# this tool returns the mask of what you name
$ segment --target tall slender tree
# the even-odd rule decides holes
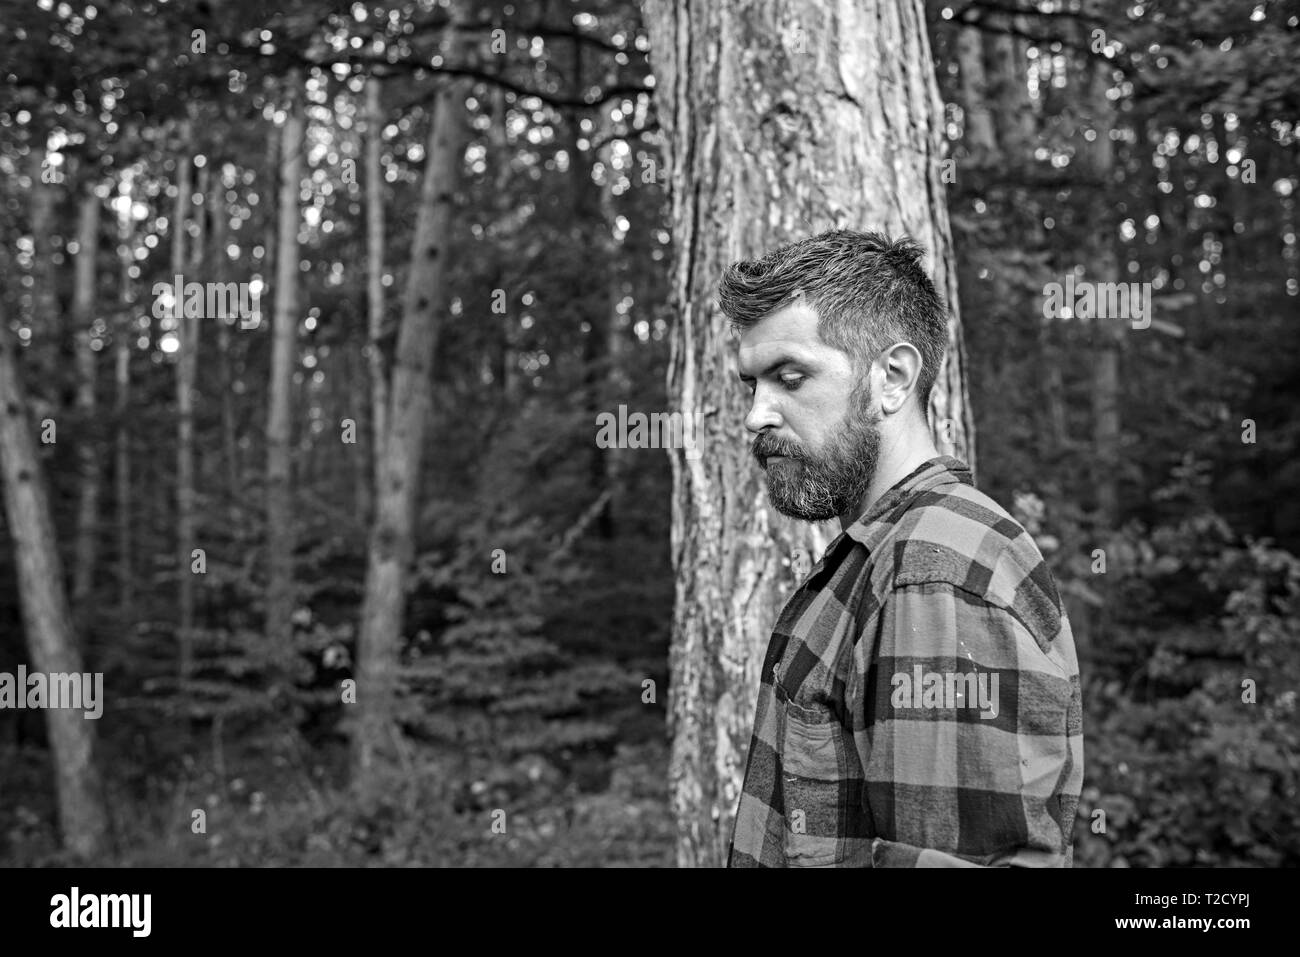
[[[117,314],[113,327],[114,353],[114,397],[113,406],[114,428],[114,506],[119,616],[123,621],[130,620],[134,588],[131,500],[133,491],[131,449],[131,359],[133,331],[133,317],[129,308],[122,308]]]
[[[986,159],[996,148],[994,122],[987,93],[987,83],[985,65],[984,37],[980,30],[972,27],[963,27],[958,30],[956,49],[959,68],[965,129],[963,143],[974,156]]]
[[[192,667],[195,588],[195,580],[190,568],[192,550],[197,546],[195,503],[194,405],[199,343],[199,324],[197,316],[188,316],[177,302],[175,312],[179,346],[176,359],[177,433],[177,543],[179,620],[178,639],[179,674],[183,680],[188,678]],[[176,274],[185,273],[187,219],[192,207],[192,192],[189,187],[190,171],[194,158],[186,141],[178,158],[181,169],[176,206],[176,219],[172,250],[172,266]],[[196,217],[200,232],[194,239],[189,255],[190,272],[195,280],[200,280],[203,253],[202,214]],[[207,168],[200,170],[199,194],[205,194]]]
[[[1126,326],[1113,318],[1103,319],[1094,318],[1091,323],[1095,352],[1092,381],[1094,454],[1098,520],[1103,528],[1114,529],[1119,512],[1118,490],[1121,461],[1120,443],[1121,437],[1119,364]],[[1083,63],[1081,84],[1093,136],[1083,151],[1088,170],[1099,182],[1107,182],[1113,176],[1114,156],[1110,133],[1116,120],[1107,93],[1112,83],[1111,70],[1103,59]],[[1099,283],[1112,283],[1120,280],[1115,215],[1113,210],[1101,206],[1096,211],[1087,250],[1087,280]]]
[[[51,242],[55,211],[55,189],[50,181],[52,169],[46,166],[47,156],[43,138],[29,152],[29,176],[31,183],[29,203],[33,250],[31,271],[32,281],[32,316],[33,344],[48,341],[56,345],[55,349],[34,351],[32,364],[43,378],[56,370],[55,363],[64,344],[67,318],[60,307],[54,281],[54,256]]]
[[[267,429],[267,459],[266,480],[268,581],[266,595],[266,635],[276,658],[288,654],[294,600],[293,581],[293,535],[291,474],[293,373],[298,322],[299,200],[304,132],[302,80],[294,70],[289,79],[287,113],[281,140],[275,295],[272,328],[272,342]]]
[[[224,480],[230,501],[235,502],[239,494],[239,452],[236,435],[231,326],[244,320],[224,316],[217,324],[218,377],[221,384],[221,400],[220,411]],[[226,169],[214,170],[214,187],[211,198],[212,242],[213,255],[212,266],[214,281],[225,283],[230,274],[227,240],[229,229],[229,214],[224,196],[231,183],[227,183]]]
[[[465,86],[462,80],[445,80],[434,101],[420,197],[392,379],[373,525],[370,537],[357,660],[357,715],[353,730],[353,780],[364,794],[377,782],[370,772],[394,750],[397,666],[409,571],[413,558],[417,495],[423,459],[425,427],[432,410],[432,370],[446,305],[445,279],[457,184],[460,177],[465,141],[463,122]]]
[[[35,671],[79,675],[84,669],[74,632],[43,471],[29,422],[25,395],[19,375],[19,360],[0,296],[0,451],[0,483],[3,487],[6,522],[14,544],[20,610],[28,653]],[[44,708],[44,714],[50,742],[63,846],[78,858],[91,859],[105,852],[108,844],[108,822],[101,779],[95,763],[95,725],[78,710],[63,708]],[[78,440],[87,442],[85,433]]]
[[[78,251],[76,260],[73,312],[75,326],[77,382],[76,403],[79,419],[87,428],[95,420],[98,410],[98,352],[94,347],[95,334],[93,327],[97,279],[96,262],[101,201],[92,182],[88,184],[81,198],[78,220]],[[99,452],[88,434],[77,446],[79,494],[74,553],[72,602],[79,633],[88,622],[98,554],[100,494],[102,477]]]
[[[499,225],[507,218],[511,205],[511,195],[508,189],[511,178],[511,149],[508,130],[509,106],[503,88],[495,87],[490,94],[493,103],[491,119],[486,136],[492,159],[496,165],[493,194],[495,198],[491,207],[494,223]],[[521,379],[515,329],[519,318],[511,312],[500,317],[496,372],[504,409],[514,409],[521,387]],[[495,258],[492,289],[506,290],[511,277],[503,258],[499,253]],[[504,236],[504,231],[497,234]]]
[[[381,163],[383,134],[382,83],[377,77],[370,77],[366,83],[365,174],[367,258],[368,358],[371,386],[371,412],[375,487],[378,487],[380,463],[383,459],[382,442],[387,430],[388,370],[383,348],[385,300],[383,286],[385,220],[383,178]]]

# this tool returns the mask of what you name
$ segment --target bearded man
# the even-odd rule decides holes
[[[946,309],[922,265],[923,251],[915,241],[839,229],[777,249],[760,260],[734,263],[721,279],[719,303],[738,334],[740,377],[754,395],[746,421],[774,509],[809,523],[837,518],[842,530],[780,613],[765,656],[751,742],[727,866],[1071,866],[1072,833],[1084,770],[1079,674],[1072,633],[1051,574],[1032,538],[1003,508],[974,487],[968,466],[936,449],[928,423],[929,398],[947,343]]]

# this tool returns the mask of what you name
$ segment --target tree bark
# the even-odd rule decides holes
[[[840,225],[907,233],[927,246],[934,282],[949,304],[950,351],[931,398],[931,417],[941,449],[973,462],[973,434],[963,377],[964,365],[951,243],[941,176],[942,115],[920,0],[855,0],[825,7],[803,0],[753,4],[646,0],[660,122],[667,134],[674,254],[671,279],[672,329],[669,393],[682,411],[705,414],[697,458],[673,451],[672,551],[677,580],[670,662],[671,801],[678,824],[678,864],[716,866],[724,860],[748,747],[762,655],[776,611],[796,584],[786,566],[796,550],[816,557],[831,537],[828,528],[795,524],[772,511],[741,435],[746,409],[726,321],[713,304],[721,272],[732,261],[761,255],[780,244]]]
[[[299,197],[304,126],[301,81],[296,72],[291,75],[288,115],[282,132],[280,170],[278,241],[267,434],[267,547],[269,578],[266,596],[266,637],[273,645],[275,657],[288,656],[294,600],[293,581],[293,534],[291,480],[291,410],[298,315]]]
[[[27,417],[25,395],[18,374],[17,348],[8,331],[7,317],[0,314],[0,470],[8,528],[13,539],[22,619],[27,650],[36,672],[82,674],[82,660],[76,643],[43,473]],[[103,854],[108,842],[108,823],[101,779],[95,764],[95,725],[76,709],[45,708],[44,713],[52,755],[61,834],[64,847],[78,858],[91,859]],[[94,243],[85,247],[93,258]]]
[[[380,762],[389,759],[396,730],[394,720],[398,658],[409,570],[414,554],[414,529],[426,423],[432,404],[431,375],[446,295],[444,278],[454,211],[454,190],[460,174],[464,141],[461,120],[465,91],[463,81],[452,81],[438,92],[426,148],[426,160],[391,386],[391,400],[370,543],[357,658],[357,719],[353,729],[353,781],[365,794],[376,782],[371,773]]]
[[[98,352],[92,348],[93,334],[92,326],[96,291],[96,261],[100,212],[100,201],[91,183],[82,199],[78,219],[78,251],[76,260],[73,312],[76,331],[77,401],[78,419],[86,435],[77,445],[79,484],[77,526],[74,548],[72,606],[75,611],[77,632],[84,632],[90,617],[90,605],[97,559],[101,477],[100,457],[90,433],[97,411]]]

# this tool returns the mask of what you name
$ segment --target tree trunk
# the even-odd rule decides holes
[[[130,501],[132,484],[128,421],[131,340],[134,336],[132,281],[130,274],[133,259],[130,247],[133,233],[133,220],[131,216],[132,182],[128,179],[125,195],[127,202],[119,218],[119,313],[114,324],[115,372],[115,508],[118,555],[119,608],[122,622],[129,619],[133,588]]]
[[[566,147],[569,154],[569,203],[577,230],[576,237],[583,247],[589,249],[596,262],[610,264],[599,270],[605,276],[602,284],[600,275],[590,275],[588,269],[582,269],[573,278],[570,288],[571,303],[585,326],[582,351],[582,396],[589,409],[595,406],[603,392],[607,374],[608,318],[603,308],[607,296],[611,259],[603,260],[606,250],[596,248],[594,240],[602,246],[607,242],[607,233],[596,239],[591,232],[591,224],[600,222],[599,191],[593,179],[593,163],[590,145],[585,149],[580,145],[579,116],[571,112],[565,119]],[[608,542],[614,535],[609,497],[608,452],[593,443],[588,448],[587,472],[591,499],[600,503],[594,520],[599,536]],[[572,43],[573,73],[571,80],[574,89],[586,89],[581,45],[575,38]]]
[[[231,506],[232,523],[237,517],[236,503],[241,495],[239,484],[240,469],[235,417],[231,326],[242,325],[243,318],[228,317],[217,322],[218,377],[221,384],[221,402],[220,411],[223,464],[227,499]],[[225,202],[226,185],[221,173],[219,169],[215,173],[215,186],[211,198],[213,277],[215,281],[226,283],[230,275],[227,245],[229,216]]]
[[[199,337],[198,317],[186,317],[178,302],[176,312],[177,334],[179,342],[176,367],[177,421],[177,556],[179,615],[178,640],[178,673],[182,681],[187,680],[192,672],[195,580],[191,570],[191,551],[198,546],[195,513],[194,422],[194,393],[196,380]],[[193,157],[189,153],[189,139],[187,134],[177,163],[181,166],[172,249],[172,274],[185,273],[185,249],[186,219],[191,209],[193,192],[189,185]],[[202,214],[196,217],[200,231],[190,251],[190,273],[195,281],[202,281],[203,246],[202,233]],[[206,196],[206,167],[199,171],[199,194]]]
[[[986,160],[996,151],[996,144],[993,118],[988,105],[982,31],[973,27],[963,27],[958,30],[956,44],[963,112],[965,117],[963,143],[977,162]]]
[[[385,214],[381,157],[383,129],[383,112],[381,106],[381,80],[371,77],[366,83],[366,162],[365,185],[367,214],[368,302],[369,365],[371,394],[374,487],[378,488],[384,451],[382,444],[387,428],[388,386],[385,354],[382,344],[384,332],[384,297],[383,286]]]
[[[281,144],[277,261],[267,433],[267,545],[269,578],[266,596],[266,636],[274,648],[273,658],[288,657],[294,599],[293,584],[293,534],[291,482],[291,410],[298,315],[299,197],[304,126],[301,81],[295,72],[289,80],[290,98]]]
[[[603,386],[609,396],[622,397],[628,394],[630,384],[625,365],[628,360],[627,332],[619,307],[624,295],[624,258],[614,235],[618,210],[613,188],[617,174],[613,164],[615,153],[612,139],[603,149],[601,159],[607,169],[599,194],[600,222],[602,227],[601,244],[605,249],[607,268],[605,272],[604,308],[606,369]],[[603,450],[604,474],[602,486],[612,494],[604,512],[606,537],[612,539],[618,536],[616,521],[625,472],[628,465],[627,450],[612,448]],[[607,113],[603,112],[596,130],[602,135],[610,134],[614,126]],[[605,76],[606,87],[613,87],[618,81],[617,72],[612,69]]]
[[[762,654],[777,610],[796,584],[785,566],[796,549],[817,556],[828,541],[830,531],[790,522],[771,509],[741,433],[746,398],[735,384],[736,371],[727,322],[713,304],[721,272],[732,260],[757,257],[777,245],[837,226],[869,227],[913,236],[929,249],[934,282],[949,304],[950,352],[936,382],[930,408],[937,434],[939,449],[974,462],[949,227],[941,176],[942,115],[920,0],[855,0],[825,7],[802,0],[748,6],[646,0],[659,118],[666,131],[674,241],[671,299],[674,316],[668,390],[681,411],[705,413],[698,458],[673,451],[672,549],[677,585],[670,663],[671,801],[678,824],[679,865],[718,865],[724,860],[749,742]]]
[[[36,672],[81,674],[83,665],[76,643],[43,473],[27,417],[26,403],[18,373],[17,347],[8,330],[7,317],[0,315],[0,464],[7,523],[14,545],[20,607],[27,649]],[[61,832],[64,847],[78,857],[89,860],[105,852],[108,841],[108,824],[101,781],[95,763],[95,724],[73,709],[45,708],[44,713],[52,755]],[[83,247],[93,259],[94,243]]]
[[[282,131],[272,123],[268,130],[265,160],[266,168],[269,172],[268,189],[258,192],[265,197],[269,197],[271,187],[279,192],[286,171],[282,163]],[[269,203],[267,216],[270,221],[265,224],[267,235],[266,241],[262,244],[263,252],[259,266],[263,280],[269,288],[275,285],[278,218],[270,220]]]
[[[1038,121],[1027,87],[1027,44],[1009,31],[1026,28],[1023,19],[999,15],[995,20],[1003,29],[985,38],[987,88],[992,104],[997,150],[996,167],[1004,171],[1024,170],[1034,162],[1032,154]],[[1037,429],[1041,462],[1054,463],[1067,445],[1068,435],[1061,353],[1059,320],[1044,317],[1038,320],[1037,348],[1041,371],[1042,398]],[[1022,251],[1032,255],[1044,251],[1047,245],[1041,218],[1021,215],[1017,228],[1023,231]],[[1022,293],[1008,284],[1004,273],[998,272],[992,278],[998,285],[993,301],[1001,303],[1018,296],[1017,309],[1025,306],[1027,315],[1038,316],[1042,301],[1035,296],[1032,303],[1025,301]]]
[[[491,124],[487,131],[492,160],[496,165],[494,184],[494,222],[499,225],[508,216],[511,206],[508,189],[511,178],[511,152],[508,133],[509,106],[503,89],[497,87],[492,91],[493,105]],[[505,314],[499,317],[493,314],[493,321],[498,322],[500,331],[497,374],[502,401],[501,405],[507,416],[515,414],[517,407],[516,401],[522,390],[517,351],[515,345],[518,316],[513,312],[513,303],[508,303]],[[509,293],[508,273],[499,250],[495,257],[495,269],[492,290],[501,289]]]
[[[65,350],[65,319],[55,289],[53,252],[51,238],[54,219],[54,192],[44,178],[46,154],[43,140],[31,148],[29,173],[32,183],[30,194],[30,212],[33,243],[31,339],[28,346],[42,346],[27,353],[36,372],[36,395],[57,400],[54,384],[67,382],[59,366]]]
[[[1025,30],[1027,26],[1023,17],[1005,18],[999,16],[998,20],[1005,28],[985,41],[987,61],[991,60],[992,79],[989,92],[996,106],[993,112],[996,137],[1004,158],[1010,157],[1014,168],[1021,168],[1033,161],[1030,152],[1037,129],[1037,119],[1027,85],[1027,42],[1011,33],[1011,29]]]
[[[409,568],[414,557],[414,531],[425,425],[432,409],[431,374],[445,301],[444,279],[454,210],[454,189],[459,178],[463,148],[461,114],[465,92],[463,81],[452,81],[437,94],[426,150],[426,161],[391,387],[391,402],[370,544],[357,658],[357,721],[353,729],[353,781],[365,792],[376,783],[371,771],[390,756],[396,731],[393,715],[396,699],[397,666]]]
[[[78,633],[84,633],[90,618],[90,605],[97,559],[101,477],[100,459],[92,433],[92,423],[96,420],[98,352],[92,348],[93,333],[92,326],[96,295],[96,262],[100,208],[100,200],[90,183],[80,205],[73,310],[76,333],[77,394],[78,419],[85,436],[77,445],[79,488],[77,527],[75,539],[72,602],[76,617],[75,622]]]
[[[1119,318],[1092,318],[1095,353],[1092,382],[1094,455],[1097,523],[1108,532],[1115,531],[1118,522],[1121,425],[1119,393],[1119,362],[1126,326]],[[1085,150],[1090,170],[1100,182],[1108,182],[1113,172],[1113,149],[1109,134],[1114,122],[1114,113],[1105,94],[1111,82],[1110,69],[1104,62],[1090,62],[1085,65],[1086,89],[1095,137]],[[1095,283],[1111,283],[1121,280],[1116,247],[1117,236],[1113,213],[1107,208],[1100,208],[1090,231],[1088,279]]]
[[[126,307],[129,300],[129,275],[125,267],[122,271],[121,280],[125,285],[119,292],[120,310],[113,325],[114,355],[114,444],[115,532],[117,557],[118,608],[120,621],[130,621],[134,584],[132,549],[132,523],[130,511],[132,485],[129,430],[131,340],[134,335],[131,311]]]
[[[332,354],[330,358],[343,380],[340,388],[331,391],[335,414],[325,419],[327,423],[338,423],[358,409],[370,407],[373,415],[373,370],[366,352],[357,353],[350,350]],[[322,469],[329,478],[330,489],[342,498],[351,493],[356,504],[356,517],[361,526],[368,528],[373,509],[374,485],[378,463],[374,460],[373,442],[370,447],[363,445],[351,458],[352,476],[350,481],[344,472],[331,468],[329,461],[330,453],[327,446],[318,456],[326,461]],[[323,441],[329,434],[328,429],[320,435]],[[323,442],[317,442],[317,448],[321,449]]]
[[[1087,321],[1093,352],[1091,388],[1093,457],[1091,478],[1095,494],[1093,518],[1093,540],[1108,552],[1119,524],[1119,488],[1121,424],[1119,403],[1120,387],[1119,374],[1120,352],[1126,333],[1125,322],[1098,309],[1098,315]],[[1117,117],[1106,93],[1113,77],[1107,61],[1082,54],[1082,60],[1070,64],[1078,78],[1075,88],[1095,137],[1080,144],[1081,167],[1113,194],[1121,189],[1110,181],[1114,174],[1113,146],[1109,135]],[[1098,204],[1087,224],[1087,234],[1082,246],[1086,281],[1109,284],[1120,279],[1116,209],[1114,204]],[[1100,575],[1089,584],[1102,600],[1081,619],[1075,630],[1080,653],[1086,654],[1089,648],[1106,643],[1110,629],[1114,575]],[[1088,29],[1080,23],[1078,30],[1080,49],[1086,49]],[[1098,13],[1085,5],[1085,12]]]

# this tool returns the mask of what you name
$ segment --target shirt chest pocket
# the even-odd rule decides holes
[[[787,866],[826,866],[840,863],[844,857],[846,844],[840,831],[844,815],[843,805],[849,794],[846,740],[843,728],[830,709],[814,701],[797,702],[782,683],[778,670],[774,676],[774,688],[779,707],[785,854]]]

